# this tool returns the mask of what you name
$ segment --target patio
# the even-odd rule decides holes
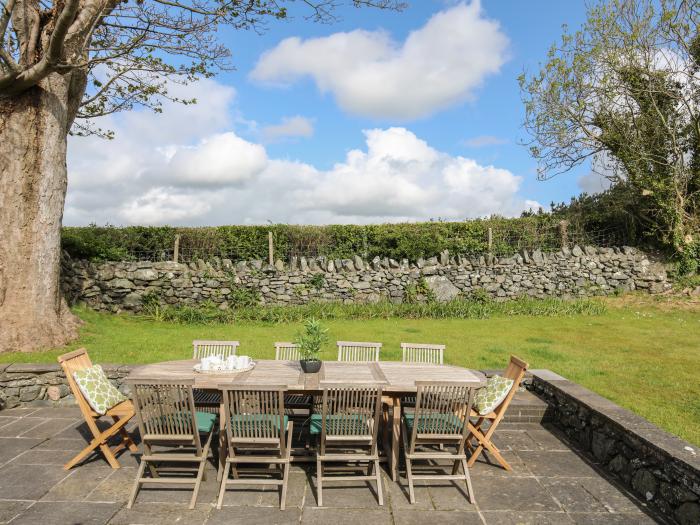
[[[25,524],[147,524],[292,523],[352,523],[375,524],[432,523],[489,524],[542,523],[618,524],[659,522],[640,501],[605,476],[597,466],[579,455],[562,434],[545,423],[536,423],[537,399],[526,393],[519,393],[511,407],[512,417],[498,429],[495,441],[515,471],[509,473],[481,458],[471,470],[476,499],[475,506],[467,501],[462,484],[434,482],[417,486],[415,506],[409,504],[407,483],[402,470],[399,484],[394,484],[384,470],[385,505],[381,508],[368,484],[355,482],[329,484],[324,490],[324,508],[316,506],[313,464],[292,464],[286,511],[280,511],[277,489],[254,487],[227,491],[222,510],[216,510],[214,504],[218,487],[215,468],[211,463],[195,510],[187,510],[190,489],[143,487],[132,510],[125,509],[126,501],[135,476],[138,456],[126,452],[120,456],[121,469],[113,471],[101,456],[94,455],[84,464],[70,471],[63,470],[63,464],[85,445],[85,426],[77,408],[16,408],[0,412],[0,523]]]

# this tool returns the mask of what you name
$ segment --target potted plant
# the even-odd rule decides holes
[[[318,319],[310,318],[304,324],[304,330],[296,336],[295,344],[299,345],[300,363],[302,370],[306,373],[315,373],[319,371],[321,367],[320,352],[323,345],[328,342],[328,329],[323,327]]]

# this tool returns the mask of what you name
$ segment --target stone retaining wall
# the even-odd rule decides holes
[[[84,302],[94,309],[103,311],[140,310],[145,297],[150,295],[167,304],[193,304],[210,301],[225,309],[251,299],[260,303],[278,305],[303,304],[312,301],[361,302],[423,300],[430,294],[442,301],[469,296],[480,290],[499,300],[526,295],[536,297],[578,297],[609,294],[619,290],[645,290],[651,293],[661,292],[670,288],[664,265],[634,248],[575,247],[552,253],[523,251],[511,257],[467,257],[444,252],[439,256],[413,263],[377,257],[368,263],[357,256],[351,259],[329,260],[322,258],[293,258],[289,265],[279,261],[270,266],[258,260],[233,263],[227,259],[185,264],[170,262],[113,262],[95,263],[64,258],[62,269],[63,290],[71,302]]]
[[[532,371],[532,379],[527,386],[549,404],[548,420],[564,431],[580,450],[603,469],[615,477],[641,499],[674,522],[686,525],[698,525],[700,521],[700,449],[660,429],[648,421],[596,394],[549,371]]]
[[[16,363],[12,364],[0,364],[0,410],[26,404],[53,406],[70,405],[75,404],[75,400],[69,389],[64,373],[58,364],[47,364]],[[101,365],[106,374],[123,393],[129,393],[123,381],[131,369],[129,365]]]

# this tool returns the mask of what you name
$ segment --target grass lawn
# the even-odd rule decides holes
[[[495,317],[488,319],[401,319],[341,320],[326,322],[332,340],[362,340],[383,342],[382,359],[400,360],[399,342],[403,341],[443,343],[447,345],[445,359],[449,363],[477,369],[502,368],[512,352],[529,361],[531,368],[548,368],[628,408],[671,432],[700,446],[700,307],[689,303],[671,303],[631,297],[608,300],[608,312],[602,315],[578,315],[559,317]],[[79,341],[67,348],[32,354],[0,354],[0,362],[55,362],[56,355],[83,345],[88,348],[94,361],[106,363],[140,363],[185,358],[191,355],[191,340],[196,339],[235,339],[241,341],[241,352],[259,358],[274,358],[273,341],[291,340],[299,328],[299,324],[268,324],[249,322],[225,325],[183,325],[150,321],[131,316],[112,316],[78,308],[76,312],[86,321]],[[335,350],[330,344],[322,356],[326,359],[335,359]]]

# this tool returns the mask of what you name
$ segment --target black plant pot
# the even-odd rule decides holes
[[[300,360],[300,364],[302,369],[305,373],[317,373],[320,369],[323,361],[316,359],[310,360]]]

